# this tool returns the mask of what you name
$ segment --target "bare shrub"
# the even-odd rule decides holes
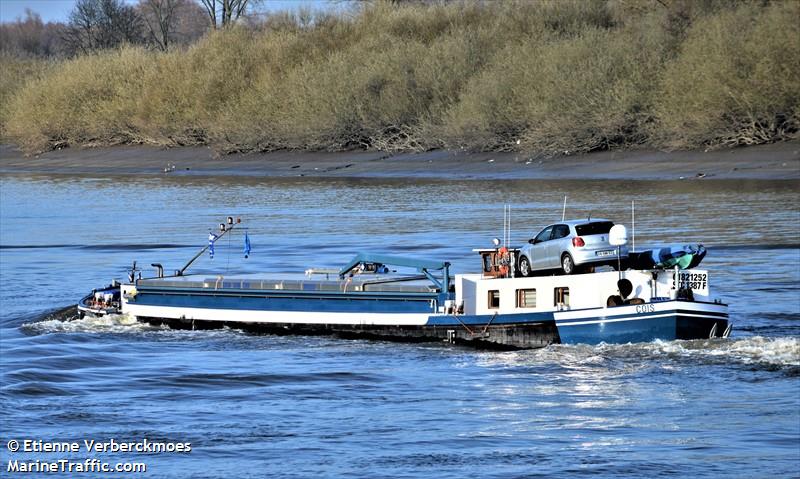
[[[414,151],[445,147],[484,150],[513,150],[549,155],[638,146],[680,146],[748,144],[791,138],[797,135],[800,107],[798,2],[743,3],[733,0],[566,0],[510,2],[374,2],[338,14],[310,11],[276,14],[213,31],[188,48],[157,52],[127,47],[104,54],[85,55],[40,71],[17,65],[13,73],[0,78],[0,117],[7,135],[29,150],[75,145],[145,142],[168,145],[208,144],[223,151],[291,149],[332,150],[367,148],[394,151]]]
[[[2,53],[0,56],[0,64],[3,66],[0,69],[0,138],[5,139],[6,134],[6,126],[10,113],[10,105],[17,93],[25,87],[28,83],[39,79],[46,75],[50,69],[54,67],[55,62],[49,60],[29,58],[23,59],[13,55]]]
[[[531,40],[509,47],[498,55],[494,64],[473,79],[465,89],[460,101],[449,114],[446,142],[451,146],[475,149],[508,150],[522,149],[547,154],[583,152],[642,143],[647,140],[643,125],[647,123],[650,97],[660,58],[658,47],[642,51],[642,42],[633,42],[635,31],[622,35],[596,29],[587,31],[580,36],[546,43],[540,40]]]
[[[800,5],[796,2],[775,2],[765,8],[748,3],[733,11],[726,11],[710,17],[691,29],[680,56],[668,65],[663,76],[663,89],[656,107],[660,126],[660,141],[669,147],[728,146],[767,143],[796,137],[800,123],[800,23]]]
[[[608,2],[604,0],[543,0],[539,2],[541,20],[548,29],[559,35],[570,36],[582,33],[589,29],[599,28],[603,29],[615,27],[615,20],[608,6]]]
[[[9,109],[8,134],[28,150],[38,151],[78,144],[113,144],[145,142],[135,126],[137,106],[148,69],[152,63],[147,52],[137,48],[125,48],[121,50],[83,56],[63,64],[41,79],[28,82],[11,103]]]

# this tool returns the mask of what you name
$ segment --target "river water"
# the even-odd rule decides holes
[[[145,462],[148,472],[133,477],[317,477],[420,478],[593,476],[796,477],[800,462],[800,194],[797,181],[473,181],[207,178],[195,177],[87,177],[6,175],[0,178],[0,357],[1,477],[23,477],[7,471],[7,462],[97,458],[105,462]],[[242,216],[252,242],[252,256],[243,259],[241,237],[221,240],[213,261],[205,255],[192,271],[207,273],[301,271],[310,266],[336,267],[361,250],[452,261],[456,272],[476,271],[480,263],[471,248],[486,247],[502,232],[503,204],[513,207],[512,243],[523,243],[543,225],[560,218],[565,194],[568,217],[607,217],[630,226],[631,200],[636,200],[636,244],[702,242],[710,249],[703,266],[710,270],[711,292],[730,304],[734,334],[727,340],[588,346],[553,346],[535,351],[491,352],[437,344],[408,344],[315,337],[252,335],[235,330],[179,331],[142,325],[124,317],[63,321],[47,313],[76,302],[85,292],[120,277],[135,258],[141,266],[160,261],[171,272],[205,244],[208,230],[227,215]],[[190,453],[57,453],[8,451],[7,440],[191,442]]]

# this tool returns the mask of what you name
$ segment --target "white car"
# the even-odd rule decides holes
[[[519,250],[517,261],[517,270],[521,276],[531,276],[534,271],[552,270],[559,269],[565,274],[588,270],[595,266],[610,265],[616,269],[618,264],[617,248],[609,243],[609,232],[615,223],[606,219],[586,219],[565,221],[547,226]],[[624,262],[628,255],[628,247],[623,245],[620,249],[620,261]]]

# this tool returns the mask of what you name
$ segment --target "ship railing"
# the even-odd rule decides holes
[[[270,291],[299,291],[310,292],[314,291],[343,292],[387,292],[410,293],[428,293],[437,292],[437,288],[428,284],[399,284],[404,281],[408,281],[412,278],[405,277],[384,281],[371,280],[363,281],[348,281],[345,288],[345,281],[327,281],[311,280],[307,281],[295,280],[264,280],[207,278],[202,280],[192,281],[172,281],[168,279],[144,279],[139,281],[138,286],[142,288],[196,289],[205,289],[214,291],[237,290]],[[421,279],[425,276],[417,276],[412,279]]]

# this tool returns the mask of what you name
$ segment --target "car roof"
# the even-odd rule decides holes
[[[547,226],[562,224],[573,226],[586,224],[600,222],[613,222],[612,220],[601,218],[589,218],[585,219],[576,219],[564,221],[559,222],[551,224]]]

